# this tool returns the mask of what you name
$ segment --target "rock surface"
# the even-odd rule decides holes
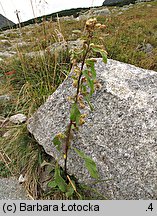
[[[47,53],[47,51],[53,53],[57,52],[55,53],[57,53],[68,50],[72,50],[76,48],[77,47],[81,47],[83,45],[83,41],[79,39],[75,40],[77,41],[69,41],[57,42],[46,48],[45,51],[40,50],[42,51],[30,52],[26,54],[31,57],[36,56],[44,56],[46,50]]]
[[[71,150],[69,153],[68,172],[75,175],[80,181],[95,187],[105,196],[110,199],[157,199],[157,135],[156,131],[157,125],[157,72],[146,70],[127,64],[110,59],[106,65],[99,58],[96,65],[97,77],[103,88],[96,91],[92,97],[91,101],[94,107],[94,111],[92,113],[88,107],[84,110],[88,115],[86,122],[74,136],[73,146],[78,148],[93,158],[97,165],[102,180],[110,179],[109,181],[98,184],[94,186],[92,184],[93,180],[90,177],[86,169],[82,160]],[[64,81],[62,85],[56,90],[54,94],[49,97],[45,104],[41,106],[31,119],[29,119],[28,130],[33,134],[35,138],[44,148],[47,153],[55,158],[58,158],[58,153],[52,142],[54,135],[65,130],[66,125],[68,124],[69,112],[69,103],[66,98],[74,94],[70,74],[68,79]]]
[[[9,121],[15,124],[18,124],[26,122],[27,118],[24,114],[19,114],[21,113],[14,115],[9,118]]]
[[[93,19],[93,17],[102,16],[108,16],[112,13],[111,12],[108,8],[104,8],[96,9],[98,8],[94,8],[90,9],[90,10],[83,13],[84,14],[80,14],[80,16],[75,19],[78,21],[82,20],[86,20],[92,17]]]
[[[136,0],[136,3],[144,2],[148,2],[155,1],[157,0]]]
[[[127,5],[133,3],[135,3],[136,0],[106,0],[103,2],[103,6],[120,6]]]
[[[11,100],[11,96],[7,95],[0,95],[0,102],[4,102],[9,101]]]
[[[107,8],[103,8],[105,9],[95,10],[93,13],[93,15],[100,16],[104,16],[112,14],[111,13],[109,9]]]
[[[0,200],[27,200],[28,198],[28,197],[23,187],[22,188],[22,184],[21,186],[16,179],[12,177],[13,178],[0,178]]]
[[[140,48],[137,48],[141,51],[145,52],[146,53],[151,53],[152,52],[154,48],[150,43],[145,43],[147,44],[144,44],[138,47]]]
[[[0,15],[0,28],[6,27],[7,26],[11,27],[16,23],[14,23],[10,20],[5,17],[1,14]]]

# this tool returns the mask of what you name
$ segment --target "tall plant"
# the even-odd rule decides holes
[[[59,133],[54,137],[53,142],[54,144],[61,153],[64,159],[64,173],[65,179],[62,178],[60,170],[57,162],[56,166],[55,171],[54,181],[50,183],[50,186],[54,187],[58,186],[62,192],[67,192],[69,189],[68,182],[72,186],[71,190],[72,189],[76,191],[73,183],[67,173],[67,168],[68,154],[70,149],[72,149],[85,161],[85,165],[89,172],[92,177],[97,179],[99,176],[97,168],[95,162],[88,156],[83,152],[76,148],[72,147],[72,130],[78,130],[79,127],[85,123],[86,114],[79,110],[86,108],[85,107],[86,101],[89,106],[93,110],[92,104],[90,103],[90,99],[93,94],[95,90],[95,85],[100,86],[96,79],[96,72],[95,67],[96,59],[88,57],[92,52],[101,54],[102,58],[105,63],[107,62],[107,54],[103,47],[103,46],[93,44],[94,33],[96,29],[104,29],[106,26],[96,22],[98,21],[94,18],[87,20],[85,26],[85,31],[84,40],[82,48],[75,50],[71,53],[71,61],[73,65],[73,73],[72,77],[73,81],[73,87],[76,88],[76,94],[70,98],[71,105],[70,112],[69,123],[64,133]],[[80,33],[79,31],[75,31],[75,33]]]

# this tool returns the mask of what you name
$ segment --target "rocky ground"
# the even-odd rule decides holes
[[[7,30],[3,32],[0,32],[0,61],[9,57],[16,56],[14,55],[18,54],[18,49],[20,48],[25,49],[27,46],[27,49],[35,46],[31,40],[30,39],[32,32],[33,28],[34,30],[34,25],[30,25],[22,28],[22,32],[20,29],[13,29]],[[60,20],[62,21],[66,21],[75,20],[78,22],[81,20],[85,20],[91,17],[96,16],[106,16],[108,17],[114,15],[112,16],[117,16],[121,15],[126,11],[131,9],[135,6],[133,4],[129,4],[122,7],[107,7],[93,8],[89,11],[80,14],[79,17],[75,18],[72,16],[61,17]],[[152,7],[152,6],[148,1],[147,6],[148,7]],[[140,8],[141,3],[137,3],[136,5]],[[37,24],[37,28],[43,24]],[[39,54],[39,52],[38,52],[32,54]],[[31,51],[27,53],[31,53],[29,54],[32,55]]]
[[[10,178],[0,178],[0,200],[27,200],[28,198],[28,196],[26,192],[22,186],[22,185],[19,184],[16,178],[12,177]]]

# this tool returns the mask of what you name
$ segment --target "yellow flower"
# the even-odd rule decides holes
[[[96,24],[97,22],[96,18],[90,18],[90,19],[86,21],[86,26],[92,26]]]
[[[96,18],[92,18],[86,21],[86,26],[87,30],[91,30],[94,29],[95,26],[97,22]]]
[[[80,108],[83,109],[85,108],[85,104],[82,102],[80,102],[79,105]]]
[[[79,123],[79,125],[83,125],[85,122],[86,121],[82,118],[80,118]]]
[[[61,133],[59,133],[55,136],[61,139],[64,139],[65,138],[65,134]]]
[[[75,79],[73,82],[73,87],[75,87],[76,88],[78,83],[77,79],[76,81]]]

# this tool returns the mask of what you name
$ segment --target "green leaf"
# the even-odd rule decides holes
[[[55,171],[54,178],[57,185],[62,192],[66,192],[67,186],[66,182],[65,181],[61,176],[60,173],[60,169],[58,165],[58,164],[57,162],[55,169]]]
[[[92,50],[97,53],[100,53],[103,59],[103,62],[106,63],[107,63],[107,56],[106,51],[100,48],[96,47],[92,47]]]
[[[103,51],[103,49],[99,47],[92,47],[92,50],[97,53],[99,53]]]
[[[38,162],[41,166],[42,162],[42,157],[40,151],[38,154]]]
[[[91,67],[92,78],[95,79],[96,79],[96,71],[94,66]]]
[[[82,158],[85,159],[85,155],[84,152],[81,151],[76,148],[74,148],[75,152]]]
[[[95,67],[95,61],[94,61],[91,59],[87,59],[86,62],[87,67],[89,68],[92,75],[92,78],[95,79],[96,79],[96,71],[94,65]]]
[[[103,51],[99,53],[101,54],[104,64],[105,63],[107,63],[107,55],[105,51]]]
[[[84,159],[85,163],[85,165],[91,176],[92,177],[97,179],[98,177],[99,179],[99,176],[97,168],[95,162],[91,159],[93,158],[88,157],[90,156],[85,155],[85,153],[75,148],[74,147],[75,152],[83,159]]]
[[[70,197],[74,194],[74,189],[70,183],[67,188],[66,196],[69,198]],[[74,183],[74,182],[73,181],[73,183]]]
[[[94,81],[91,79],[89,79],[88,82],[88,84],[90,88],[90,95],[91,97],[94,92]]]
[[[100,178],[99,177],[96,165],[94,161],[90,158],[88,159],[85,160],[85,165],[89,172],[91,176],[92,177],[96,179]],[[90,159],[90,162],[89,160]]]
[[[72,33],[81,33],[81,31],[79,30],[73,30]]]
[[[86,78],[87,79],[87,83],[90,89],[90,97],[94,92],[94,82],[90,76],[89,77],[88,70],[84,70],[83,73],[83,74]]]
[[[87,89],[86,85],[82,84],[81,85],[81,92],[82,94],[86,94],[87,93]]]
[[[81,114],[78,107],[77,103],[73,103],[71,108],[70,115],[70,120],[77,123],[76,124],[77,126],[79,123],[79,121]]]
[[[56,147],[58,151],[61,151],[61,142],[57,136],[55,136],[53,140],[53,142]]]
[[[89,79],[90,78],[88,72],[88,70],[83,70],[82,74],[87,78],[85,79]]]
[[[94,109],[94,108],[90,101],[89,97],[87,96],[84,97],[88,104],[92,112]]]
[[[55,188],[57,185],[58,184],[54,181],[50,181],[48,184],[48,187]]]

